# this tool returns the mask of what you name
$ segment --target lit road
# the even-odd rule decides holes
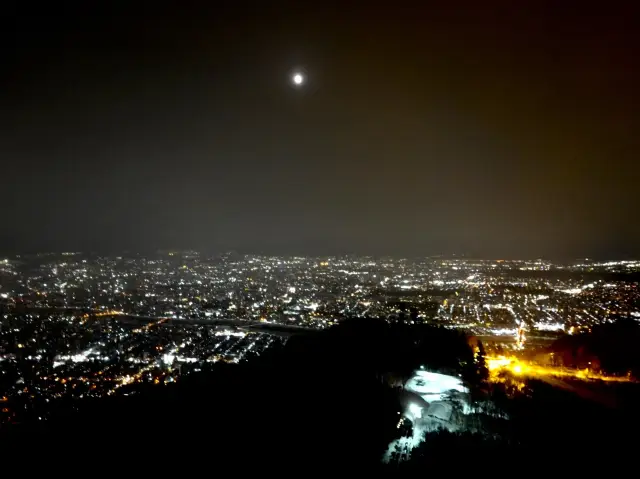
[[[113,394],[116,390],[125,385],[137,382],[141,378],[143,374],[153,369],[156,365],[156,361],[153,359],[150,363],[142,367],[138,372],[133,375],[128,375],[117,379],[117,382],[113,388],[106,393],[109,395]],[[138,329],[131,331],[134,333],[140,333],[165,322],[166,322],[167,318],[162,318],[150,322]],[[136,346],[132,346],[124,352],[129,352]],[[100,372],[104,373],[106,369]]]
[[[501,382],[500,373],[505,371],[511,373],[514,377],[539,379],[553,386],[573,393],[586,400],[593,401],[612,408],[616,408],[616,395],[614,390],[590,387],[590,380],[597,380],[615,383],[631,383],[636,382],[627,377],[609,376],[595,373],[588,370],[544,366],[521,360],[515,357],[495,356],[488,356],[486,361],[490,372],[490,379],[495,382]]]
[[[613,376],[609,376],[592,372],[587,369],[583,370],[539,365],[534,363],[522,360],[514,356],[509,357],[501,356],[487,356],[486,361],[489,370],[494,378],[502,371],[507,371],[516,376],[533,377],[544,379],[549,378],[563,378],[585,380],[599,380],[613,382],[634,382],[627,377]]]
[[[199,319],[177,318],[142,316],[123,313],[118,313],[123,317],[137,320],[150,321],[161,321],[170,324],[186,324],[209,325],[213,326],[220,325],[235,326],[241,329],[245,329],[251,331],[255,331],[273,334],[293,334],[297,332],[302,332],[317,331],[317,329],[295,325],[268,323],[264,322],[238,319],[221,319],[205,320]]]

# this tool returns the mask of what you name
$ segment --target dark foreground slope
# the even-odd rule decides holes
[[[70,453],[80,462],[105,454],[112,458],[131,456],[151,458],[146,467],[166,467],[165,461],[173,457],[188,457],[191,464],[214,462],[217,468],[227,464],[239,464],[246,468],[295,468],[299,463],[312,468],[377,467],[388,444],[397,434],[400,409],[398,390],[389,385],[393,376],[405,377],[423,361],[443,371],[473,373],[471,352],[463,335],[443,329],[392,327],[385,323],[371,320],[348,322],[327,331],[292,338],[285,347],[239,365],[216,364],[210,370],[186,376],[174,385],[121,388],[122,395],[98,400],[84,401],[57,411],[53,419],[43,424],[24,424],[4,432],[5,450],[28,450],[65,458]],[[111,468],[115,464],[108,460],[101,468]]]
[[[23,444],[37,445],[37,449],[82,450],[87,453],[109,450],[114,455],[152,457],[162,462],[169,457],[188,457],[192,465],[212,463],[215,467],[238,464],[245,468],[256,466],[291,466],[296,463],[322,464],[350,462],[365,463],[375,462],[382,453],[388,437],[394,433],[397,409],[393,391],[374,381],[356,378],[349,382],[313,371],[304,377],[292,378],[284,372],[246,365],[235,366],[221,365],[208,372],[184,380],[175,386],[153,387],[128,397],[109,398],[79,405],[79,411],[61,415],[36,434],[27,428],[20,432]]]
[[[542,383],[531,383],[514,398],[503,390],[482,384],[465,336],[441,328],[393,326],[375,321],[354,321],[320,333],[293,337],[285,347],[238,365],[216,364],[209,370],[183,377],[178,383],[166,386],[140,385],[121,390],[123,395],[78,403],[58,409],[52,420],[45,423],[25,424],[0,432],[2,458],[12,458],[4,464],[32,469],[69,468],[88,473],[156,473],[165,475],[188,472],[241,475],[251,472],[290,472],[301,474],[337,473],[356,470],[360,473],[405,470],[414,473],[436,468],[447,471],[453,465],[473,467],[495,459],[500,469],[514,463],[522,465],[523,458],[556,458],[544,467],[555,466],[561,456],[573,460],[589,451],[594,462],[604,462],[613,454],[619,456],[629,443],[626,437],[638,425],[635,401],[621,409],[608,408]],[[411,371],[421,365],[445,373],[461,375],[480,400],[490,397],[510,414],[511,420],[495,429],[488,425],[487,434],[443,433],[430,436],[407,464],[384,466],[379,462],[389,443],[399,435],[400,391],[391,385],[400,384]]]

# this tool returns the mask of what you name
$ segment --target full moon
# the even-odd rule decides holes
[[[304,78],[302,74],[301,73],[297,73],[295,74],[294,74],[292,79],[293,79],[294,84],[299,85],[300,85],[304,82]]]

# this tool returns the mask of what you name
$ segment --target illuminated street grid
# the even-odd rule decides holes
[[[195,252],[179,253],[168,252],[151,256],[107,257],[76,254],[24,256],[0,259],[0,300],[8,306],[74,308],[95,312],[109,310],[142,316],[197,319],[236,319],[324,328],[343,318],[358,317],[397,318],[403,316],[413,322],[436,321],[449,326],[466,328],[474,333],[513,336],[521,323],[530,331],[558,331],[573,332],[621,317],[640,318],[638,282],[625,281],[622,274],[640,271],[640,261],[600,262],[583,260],[570,264],[554,264],[544,261],[492,261],[428,258],[418,260],[350,257],[324,258],[229,255],[206,257]],[[598,279],[598,273],[612,276],[610,280]]]
[[[549,341],[563,334],[574,334],[620,318],[640,319],[640,296],[637,281],[630,281],[628,273],[640,272],[640,261],[601,262],[582,260],[569,264],[554,264],[543,260],[517,261],[425,258],[415,260],[361,257],[282,257],[228,254],[209,258],[196,252],[161,252],[148,256],[100,256],[75,253],[26,255],[0,259],[0,422],[16,420],[16,403],[21,414],[53,399],[135,393],[133,386],[143,383],[166,384],[217,361],[238,362],[285,340],[268,334],[249,333],[243,325],[254,325],[323,329],[345,319],[368,317],[415,324],[426,323],[461,329],[484,339],[490,354],[510,356],[540,341]],[[542,376],[550,367],[492,357],[488,365],[494,373],[497,367]],[[594,377],[598,371],[569,371],[551,367],[558,374]]]
[[[41,420],[47,419],[48,405],[60,400],[103,397],[119,393],[128,395],[137,393],[137,387],[147,384],[161,387],[179,380],[182,376],[201,371],[218,362],[238,363],[253,356],[258,357],[273,345],[285,341],[278,336],[241,331],[236,328],[198,324],[170,324],[167,319],[143,321],[114,316],[87,319],[83,315],[63,313],[12,313],[4,314],[2,333],[2,354],[0,358],[0,423],[18,422],[36,413]]]

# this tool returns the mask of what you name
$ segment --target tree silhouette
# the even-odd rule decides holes
[[[480,381],[487,381],[489,378],[489,372],[488,368],[486,364],[486,353],[482,342],[478,339],[476,361],[478,374]]]

